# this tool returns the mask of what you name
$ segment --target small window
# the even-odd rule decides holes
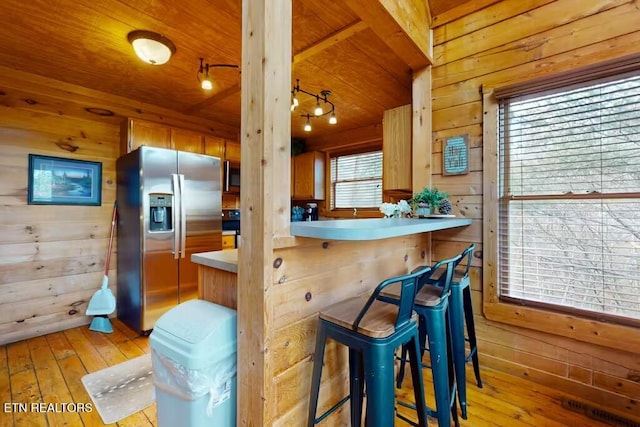
[[[566,311],[600,319],[605,318],[622,323],[637,323],[640,317],[640,78],[637,72],[527,94],[499,99],[499,271],[499,296],[502,301]]]
[[[382,202],[382,151],[369,152],[331,157],[331,209],[352,208],[378,208]]]

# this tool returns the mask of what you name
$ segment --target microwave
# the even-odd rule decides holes
[[[240,164],[228,161],[224,161],[224,186],[223,191],[230,193],[240,193]]]

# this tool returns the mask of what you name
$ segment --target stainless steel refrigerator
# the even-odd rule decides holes
[[[181,302],[197,297],[198,276],[197,265],[191,262],[191,253],[221,250],[221,180],[220,159],[216,157],[166,149],[143,146],[138,149],[118,158],[116,163],[118,216],[117,227],[117,315],[125,324],[142,333],[148,333],[161,315]]]

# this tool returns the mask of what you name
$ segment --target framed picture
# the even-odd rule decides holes
[[[459,136],[445,138],[443,145],[443,162],[442,175],[460,175],[469,173],[468,152],[468,135],[461,135]]]
[[[29,154],[28,175],[28,204],[51,205],[80,205],[97,206],[101,205],[102,163]]]

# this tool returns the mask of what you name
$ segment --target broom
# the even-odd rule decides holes
[[[89,329],[95,331],[107,333],[114,332],[107,316],[115,310],[116,302],[115,298],[108,286],[109,282],[108,274],[114,234],[117,214],[117,201],[114,202],[109,243],[105,259],[105,269],[101,289],[96,292],[90,300],[86,311],[86,315],[95,315],[90,325]]]

